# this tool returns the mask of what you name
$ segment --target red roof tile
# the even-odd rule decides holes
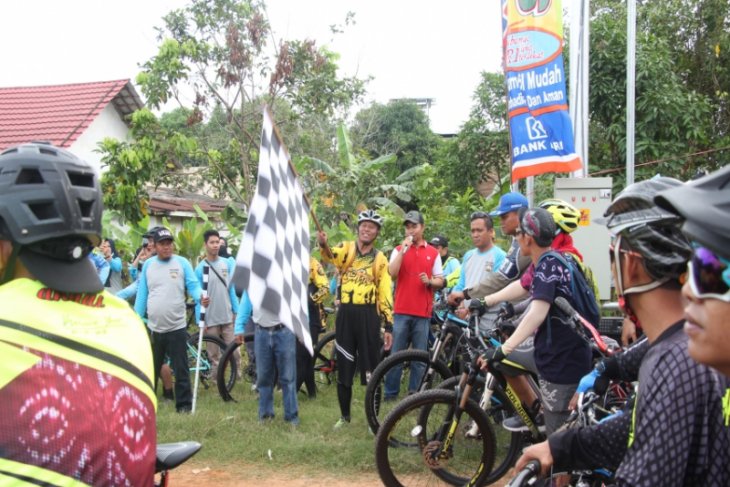
[[[45,86],[0,88],[0,151],[10,146],[35,140],[46,140],[60,147],[69,147],[94,120],[111,101],[123,117],[144,106],[129,80],[115,80],[113,81]]]

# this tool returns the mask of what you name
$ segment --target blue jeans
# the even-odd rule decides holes
[[[430,329],[430,318],[407,315],[394,314],[392,354],[408,348],[409,342],[413,349],[428,351],[428,337]],[[385,379],[385,399],[391,399],[397,397],[402,373],[402,366],[395,366],[387,373]],[[425,367],[425,363],[411,363],[411,367],[408,392],[413,392],[418,389]]]
[[[299,424],[296,385],[296,342],[295,335],[287,328],[283,327],[273,330],[257,325],[254,341],[257,377],[257,386],[259,393],[259,420],[274,417],[274,410],[273,395],[275,371],[278,370],[278,378],[283,394],[284,420],[294,424]]]

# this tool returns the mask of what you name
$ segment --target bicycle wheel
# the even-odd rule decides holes
[[[314,364],[315,380],[319,383],[328,385],[336,381],[336,358],[335,335],[335,331],[331,331],[322,336],[317,343],[314,349]]]
[[[210,335],[204,335],[201,350],[199,370],[199,382],[205,390],[209,389],[215,379],[215,375],[214,365],[208,349],[208,345],[214,345],[218,347],[221,354],[225,350],[226,344],[220,338]],[[197,360],[197,356],[199,333],[195,333],[188,338],[187,345],[188,361],[191,378],[191,384],[194,384],[194,379]]]
[[[239,360],[236,352],[240,349],[240,345],[233,340],[228,346],[222,354],[219,362],[217,371],[216,382],[219,394],[224,401],[228,401],[235,400],[231,393],[239,377],[240,370],[242,380],[248,378],[248,357],[245,351],[241,354]]]
[[[485,412],[471,399],[466,402],[466,406],[454,430],[452,443],[441,458],[431,458],[433,452],[439,449],[446,434],[451,431],[457,397],[455,392],[439,389],[435,389],[416,394],[405,399],[390,412],[383,422],[376,438],[375,455],[377,469],[383,484],[389,487],[411,486],[423,484],[484,485],[494,462],[494,433]],[[398,442],[391,441],[393,437],[409,437],[414,439],[415,446],[404,446]],[[477,434],[470,436],[466,434],[473,424],[477,424]]]
[[[377,432],[382,421],[390,410],[397,404],[396,398],[384,398],[384,385],[386,376],[394,367],[402,366],[402,372],[400,384],[400,391],[407,391],[411,373],[411,363],[416,362],[424,364],[427,373],[430,360],[429,352],[420,350],[408,350],[400,351],[391,355],[380,363],[372,373],[366,388],[364,404],[366,417],[372,432]],[[429,378],[421,378],[427,382],[421,384],[420,391],[433,388],[446,379],[453,376],[447,365],[440,361],[431,364],[433,371]]]
[[[499,386],[493,393],[490,406],[486,412],[495,434],[495,451],[494,466],[487,479],[487,484],[493,483],[507,474],[521,453],[524,441],[521,433],[508,431],[501,426],[502,422],[507,418],[515,414],[514,408],[502,390]],[[469,398],[479,403],[484,390],[484,378],[479,376]],[[460,377],[453,377],[442,382],[439,388],[451,390],[458,384]]]

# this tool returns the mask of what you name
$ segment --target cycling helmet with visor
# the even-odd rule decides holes
[[[722,169],[679,187],[664,191],[655,197],[656,204],[683,218],[682,232],[693,242],[694,252],[689,268],[690,272],[690,284],[695,295],[699,298],[714,298],[730,303],[730,223],[730,165]]]
[[[579,210],[565,201],[557,199],[547,199],[538,204],[538,207],[547,210],[552,216],[558,228],[556,230],[556,236],[561,230],[565,233],[569,234],[576,230],[580,221],[581,214]]]
[[[613,259],[617,261],[621,252],[630,252],[641,257],[646,271],[654,281],[651,283],[623,290],[621,272],[617,272],[617,290],[620,296],[632,293],[646,292],[683,275],[692,252],[690,244],[680,230],[681,221],[677,216],[666,210],[657,206],[653,201],[656,194],[669,188],[680,187],[683,183],[673,178],[665,177],[657,177],[652,179],[632,184],[619,193],[604,214],[606,226],[613,236],[613,241],[611,249]]]
[[[358,227],[362,223],[366,221],[372,222],[376,224],[378,228],[382,228],[383,218],[373,210],[369,209],[363,211],[359,213],[358,218]]]
[[[65,292],[87,293],[101,291],[103,287],[94,267],[87,256],[100,241],[102,205],[98,177],[90,166],[69,152],[48,144],[32,143],[10,148],[0,153],[0,238],[13,242],[13,250],[2,278],[4,282],[10,281],[14,272],[17,257],[34,277],[50,288]]]

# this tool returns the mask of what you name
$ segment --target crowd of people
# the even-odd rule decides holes
[[[612,470],[617,485],[730,485],[730,335],[726,329],[730,308],[730,166],[687,184],[665,176],[632,184],[616,195],[603,218],[612,238],[608,256],[621,311],[644,337],[620,354],[594,365],[588,344],[576,334],[555,302],[561,297],[587,317],[595,304],[595,281],[571,235],[578,227],[580,212],[565,201],[550,199],[530,208],[527,199],[516,191],[501,196],[498,207],[472,213],[467,220],[474,246],[460,260],[449,254],[447,235],[428,235],[423,213],[409,210],[402,220],[403,240],[387,255],[376,246],[384,219],[372,209],[359,212],[355,240],[331,244],[321,230],[316,237],[322,261],[311,258],[309,280],[309,332],[314,343],[321,329],[320,305],[331,291],[338,309],[335,320],[339,417],[332,420],[336,430],[351,424],[354,375],[365,385],[381,358],[381,349],[394,353],[409,348],[427,350],[435,295],[445,287],[456,315],[463,318],[476,311],[484,314],[479,327],[491,326],[483,311],[504,302],[531,300],[511,336],[478,360],[484,369],[526,348],[532,350],[539,377],[537,392],[523,377],[508,378],[523,403],[538,415],[549,440],[526,449],[516,468],[538,458],[545,472],[571,468]],[[162,382],[161,398],[174,400],[177,413],[189,412],[193,403],[186,350],[189,301],[195,302],[195,317],[226,344],[252,334],[259,421],[273,421],[275,386],[281,387],[284,421],[295,427],[300,424],[298,393],[317,397],[312,358],[276,314],[254,307],[245,290],[239,296],[231,281],[236,266],[219,231],[207,230],[197,266],[175,252],[175,236],[169,228],[155,226],[144,235],[143,243],[126,264],[114,241],[101,235],[101,195],[95,171],[67,151],[43,144],[25,144],[0,153],[0,298],[4,304],[0,324],[0,348],[5,359],[0,376],[0,479],[144,485],[153,477],[158,380]],[[578,385],[611,380],[638,381],[636,396],[628,411],[592,427],[561,431]],[[422,369],[415,368],[401,391],[401,370],[394,368],[385,378],[384,401],[415,392]],[[506,252],[495,243],[495,219],[499,219],[502,235],[511,239]],[[506,419],[505,429],[523,431],[520,417]],[[336,269],[336,284],[331,290],[323,263]],[[215,368],[222,351],[207,350]]]

